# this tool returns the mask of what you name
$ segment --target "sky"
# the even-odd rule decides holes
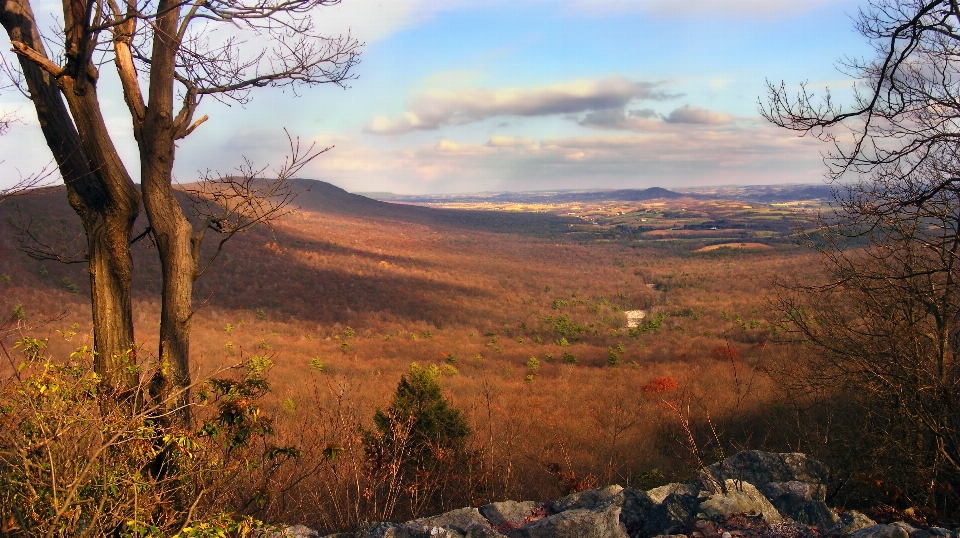
[[[328,34],[349,32],[363,43],[361,60],[347,89],[329,85],[291,90],[259,88],[245,106],[203,100],[197,113],[211,118],[177,146],[176,180],[191,183],[208,171],[228,173],[247,159],[268,172],[281,165],[289,147],[284,129],[307,145],[333,146],[301,172],[302,177],[327,181],[352,192],[389,192],[404,194],[606,188],[670,188],[731,184],[819,183],[823,181],[822,143],[770,125],[759,114],[768,80],[795,90],[802,81],[819,92],[827,87],[842,100],[850,98],[853,82],[836,67],[838,59],[870,55],[868,44],[853,29],[853,19],[864,0],[342,0],[340,5],[315,10],[316,25]],[[28,101],[11,89],[0,90],[0,112],[15,112],[21,119],[0,141],[0,187],[49,165],[50,158]],[[105,67],[98,87],[108,127],[132,176],[138,178],[138,154],[118,84]],[[36,12],[60,2],[35,3]]]

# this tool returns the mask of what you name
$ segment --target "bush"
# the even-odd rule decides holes
[[[65,362],[56,362],[46,357],[46,342],[26,337],[14,346],[22,352],[19,361],[9,356],[17,371],[4,379],[0,388],[0,517],[4,524],[3,536],[176,536],[225,535],[244,536],[262,524],[250,518],[230,513],[226,492],[231,492],[230,481],[241,471],[248,471],[260,457],[253,448],[271,432],[270,421],[260,414],[256,401],[268,388],[262,376],[270,364],[262,358],[247,366],[246,375],[238,380],[211,380],[197,396],[213,404],[198,430],[172,426],[161,427],[156,417],[164,402],[153,402],[144,389],[119,402],[101,397],[100,378],[93,372],[91,355],[82,347]],[[271,448],[263,453],[280,460],[282,449]],[[141,378],[149,379],[149,370]]]
[[[446,507],[454,496],[466,494],[462,486],[468,485],[472,456],[465,446],[471,431],[461,411],[448,402],[439,383],[440,371],[435,365],[425,368],[413,363],[408,374],[401,376],[391,404],[386,410],[378,409],[374,416],[375,430],[363,430],[364,443],[372,486],[370,494],[378,493],[382,501],[375,509],[380,519],[391,519],[401,496],[409,501],[408,514],[419,514],[426,510]]]

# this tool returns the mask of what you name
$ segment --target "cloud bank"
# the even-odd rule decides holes
[[[498,89],[482,88],[425,91],[417,94],[412,98],[407,110],[400,117],[392,119],[382,115],[374,118],[367,131],[376,134],[400,134],[418,130],[434,130],[446,125],[457,125],[474,122],[497,116],[544,116],[558,114],[574,114],[590,111],[621,108],[634,100],[666,100],[680,96],[660,89],[661,83],[631,81],[623,77],[614,75],[599,79],[587,79],[539,87]]]
[[[587,113],[577,121],[582,126],[601,129],[620,130],[628,130],[640,132],[649,131],[661,131],[670,128],[671,124],[675,125],[682,124],[688,125],[717,126],[731,123],[734,119],[728,114],[724,113],[689,105],[684,105],[665,115],[659,114],[649,108],[631,110],[624,108],[600,110]]]

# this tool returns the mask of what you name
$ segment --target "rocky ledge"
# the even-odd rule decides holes
[[[402,523],[376,522],[357,532],[330,535],[325,538],[654,538],[840,538],[960,538],[957,531],[938,527],[916,528],[904,522],[878,524],[860,512],[832,510],[825,502],[827,470],[821,463],[800,453],[776,453],[744,451],[706,468],[694,482],[686,484],[675,483],[645,491],[613,485],[572,494],[551,503],[506,501],[454,510],[443,514]],[[270,538],[321,538],[319,533],[300,524],[271,534]]]

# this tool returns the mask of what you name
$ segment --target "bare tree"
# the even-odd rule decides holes
[[[333,5],[340,0],[125,0],[69,0],[64,2],[62,50],[52,57],[46,53],[28,0],[0,0],[0,17],[19,60],[45,134],[68,186],[91,182],[104,193],[84,197],[88,191],[75,188],[71,199],[79,213],[113,219],[106,226],[112,235],[88,248],[93,275],[100,249],[129,264],[129,239],[140,196],[119,160],[100,113],[97,84],[104,57],[112,60],[119,76],[140,153],[141,190],[152,236],[159,250],[163,279],[159,356],[164,366],[155,380],[154,391],[161,400],[172,401],[164,396],[189,386],[189,336],[193,282],[200,274],[199,253],[205,230],[223,220],[209,220],[196,231],[178,202],[172,176],[177,141],[189,136],[208,116],[194,117],[201,100],[207,96],[223,101],[247,102],[254,87],[288,87],[326,83],[344,86],[359,58],[360,44],[348,35],[336,37],[316,36],[311,13],[316,8]],[[129,326],[128,346],[101,346],[97,353],[111,356],[132,348],[132,325],[121,312],[129,312],[129,271],[117,273],[116,284],[127,288],[109,294],[94,286],[94,302],[99,295],[123,300],[110,311],[94,312],[94,327]],[[105,364],[97,371],[116,372],[120,364]],[[88,237],[95,235],[97,224],[84,222]],[[70,113],[64,108],[60,95],[67,101]],[[181,400],[173,406],[188,410]],[[63,57],[63,66],[50,59]],[[148,84],[144,95],[141,82]],[[303,162],[303,154],[293,160]]]
[[[822,216],[813,241],[822,255],[829,282],[821,285],[793,285],[782,288],[781,306],[786,324],[815,346],[804,370],[792,379],[812,391],[827,385],[861,411],[855,419],[861,426],[857,449],[873,456],[879,471],[919,502],[943,501],[947,489],[960,487],[960,418],[956,396],[960,381],[960,275],[957,256],[960,251],[960,13],[957,0],[872,0],[859,14],[855,27],[874,46],[873,58],[846,58],[839,65],[855,82],[853,103],[845,107],[826,90],[819,98],[804,85],[793,95],[783,85],[768,84],[768,99],[760,110],[772,123],[827,141],[831,149],[824,154],[828,179],[836,185],[834,207]]]
[[[79,58],[72,43],[65,46],[67,66],[62,69],[49,60],[29,0],[3,0],[0,4],[0,21],[14,47],[25,52],[20,58],[20,67],[42,131],[66,186],[69,202],[79,216],[86,232],[94,326],[95,368],[104,380],[104,394],[135,388],[136,378],[125,371],[124,366],[135,349],[130,288],[132,265],[128,244],[130,232],[139,210],[140,194],[123,165],[109,137],[100,111],[95,84],[97,71],[89,58]],[[83,1],[72,5],[74,10],[83,10]]]
[[[957,158],[960,138],[960,10],[957,0],[872,0],[859,14],[855,28],[874,46],[874,58],[845,58],[838,67],[854,81],[854,102],[846,108],[826,88],[820,98],[803,83],[797,94],[791,94],[785,84],[768,84],[768,100],[761,107],[762,115],[775,124],[828,142],[832,147],[824,156],[829,180],[868,178],[878,189],[882,189],[891,208],[901,205],[922,203],[950,185],[960,181],[960,163]]]

